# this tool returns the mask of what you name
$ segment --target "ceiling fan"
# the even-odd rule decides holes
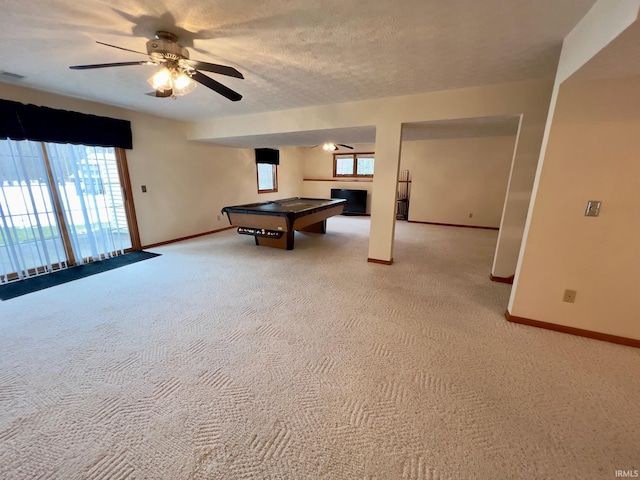
[[[148,56],[149,60],[70,66],[69,69],[80,70],[122,66],[143,65],[161,67],[148,81],[156,91],[150,95],[162,98],[182,96],[192,91],[199,83],[218,93],[232,101],[238,101],[242,98],[240,94],[202,73],[200,70],[243,79],[242,73],[232,67],[204,62],[190,59],[188,50],[177,42],[177,38],[174,34],[164,31],[157,31],[154,38],[146,42],[147,53],[137,51],[97,41],[96,43],[118,49]]]
[[[344,144],[337,144],[329,142],[330,143],[325,143],[322,145],[322,149],[326,151],[334,151],[339,149],[339,147],[342,147],[353,150],[354,147]],[[316,145],[311,148],[314,148],[320,145]]]

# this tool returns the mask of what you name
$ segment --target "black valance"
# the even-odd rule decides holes
[[[132,149],[132,140],[131,125],[129,121],[39,106],[0,99],[0,139],[25,140],[59,143],[81,144],[90,146],[117,147],[128,149]]]
[[[275,149],[265,148],[255,148],[256,163],[262,163],[275,165],[279,165],[279,151]]]

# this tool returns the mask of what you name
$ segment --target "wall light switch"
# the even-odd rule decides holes
[[[142,185],[141,188],[142,193],[146,193],[147,192],[147,188],[146,185]]]
[[[587,205],[585,212],[585,216],[589,216],[598,217],[601,204],[601,202],[599,201],[589,201],[588,200]]]

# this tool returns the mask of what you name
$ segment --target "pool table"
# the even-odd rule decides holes
[[[326,221],[328,217],[341,214],[347,201],[343,199],[319,199],[295,197],[274,201],[224,207],[221,212],[227,216],[231,225],[236,226],[239,234],[254,236],[256,245],[268,246],[290,250],[294,249],[294,232],[297,230],[324,234],[326,230]]]

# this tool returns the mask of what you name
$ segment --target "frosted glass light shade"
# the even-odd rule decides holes
[[[172,76],[170,71],[166,68],[162,68],[157,72],[150,78],[148,79],[148,83],[156,90],[164,91],[172,89]]]
[[[189,75],[177,69],[171,69],[164,67],[157,71],[152,77],[148,79],[148,82],[155,90],[163,92],[169,91],[173,97],[185,95],[191,92],[196,88],[197,84]]]
[[[173,78],[173,94],[179,96],[184,95],[189,93],[195,89],[197,85],[197,83],[191,79],[188,75],[184,73],[180,73]]]

